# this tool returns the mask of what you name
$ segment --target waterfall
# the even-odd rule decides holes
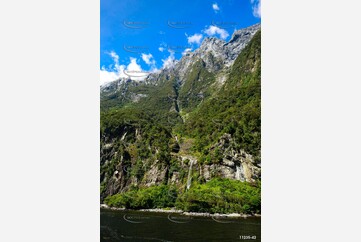
[[[235,177],[236,180],[244,181],[245,180],[244,177],[244,172],[242,164],[238,165],[240,166],[236,166],[236,170]]]
[[[187,189],[188,191],[191,185],[192,173],[192,166],[194,162],[193,158],[192,160],[191,158],[190,163],[188,175],[187,184]]]
[[[125,132],[121,139],[122,142],[125,138],[127,134],[127,132]]]

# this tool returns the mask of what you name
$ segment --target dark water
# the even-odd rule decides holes
[[[101,209],[101,227],[100,231],[101,235],[101,241],[179,241],[202,241],[206,242],[217,241],[261,241],[261,218],[255,218],[227,219],[216,217],[192,217],[175,214],[170,214],[130,211],[116,211]]]

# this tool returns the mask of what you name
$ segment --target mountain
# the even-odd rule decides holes
[[[114,82],[106,84],[101,87],[101,105],[102,109],[125,105],[131,102],[138,102],[143,98],[147,97],[149,92],[155,89],[159,92],[159,88],[153,88],[158,86],[169,85],[165,87],[171,96],[177,93],[172,93],[172,88],[176,91],[180,88],[184,92],[188,91],[190,85],[194,85],[194,79],[198,77],[199,83],[205,87],[197,86],[201,91],[192,96],[202,96],[203,89],[207,89],[206,84],[213,84],[216,89],[218,89],[218,84],[222,85],[225,80],[226,75],[238,55],[251,39],[254,34],[260,29],[260,23],[247,28],[235,31],[228,43],[219,39],[211,37],[205,38],[200,47],[193,52],[188,52],[180,61],[176,61],[172,67],[164,69],[159,72],[150,74],[144,81],[133,81],[129,78],[122,78]],[[155,95],[150,95],[152,99]],[[191,91],[200,91],[196,89]],[[144,102],[148,102],[146,98]]]
[[[100,160],[101,200],[111,205],[135,208],[174,207],[189,211],[234,212],[260,212],[260,190],[261,168],[260,143],[261,61],[261,26],[257,24],[234,32],[229,42],[214,38],[206,38],[197,50],[188,53],[168,67],[150,75],[142,81],[134,81],[130,79],[120,79],[101,87],[101,155]],[[215,208],[214,199],[207,198],[206,191],[218,194],[219,200]],[[227,194],[220,192],[220,187],[226,187],[230,190]]]

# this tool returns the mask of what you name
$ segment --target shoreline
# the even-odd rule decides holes
[[[174,213],[186,216],[210,217],[215,217],[213,216],[228,218],[246,218],[257,217],[261,217],[261,214],[243,214],[235,213],[225,214],[217,213],[213,214],[209,213],[191,212],[186,212],[181,210],[177,210],[173,208],[171,209],[163,209],[159,208],[153,209],[137,209],[139,210],[122,208],[111,207],[105,204],[100,204],[100,208],[118,211],[136,211],[141,212],[162,213]]]

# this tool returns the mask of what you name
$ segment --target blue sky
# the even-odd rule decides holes
[[[101,0],[100,39],[100,85],[121,77],[126,77],[127,70],[136,73],[144,73],[155,72],[164,67],[171,66],[174,60],[180,59],[185,52],[197,49],[205,37],[212,36],[228,41],[232,35],[235,29],[243,28],[261,22],[261,0],[221,0],[215,1],[201,0]]]

